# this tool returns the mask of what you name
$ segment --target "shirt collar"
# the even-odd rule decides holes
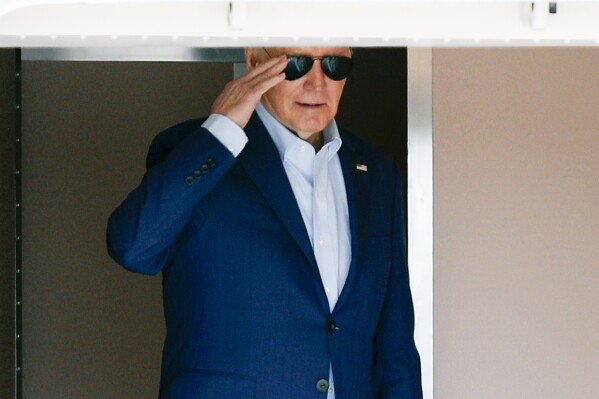
[[[312,148],[310,144],[296,136],[273,116],[268,111],[260,102],[256,108],[256,112],[262,121],[271,137],[279,153],[281,160],[285,160],[285,153],[302,147],[309,146]],[[324,145],[322,150],[328,151],[329,159],[333,157],[338,151],[342,144],[342,142],[336,122],[333,118],[327,125],[324,130]]]

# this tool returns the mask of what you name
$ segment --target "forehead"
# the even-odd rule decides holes
[[[274,55],[275,54],[279,55],[283,54],[290,55],[306,55],[313,56],[336,55],[342,55],[347,56],[351,55],[350,47],[274,47],[268,49],[269,53]]]

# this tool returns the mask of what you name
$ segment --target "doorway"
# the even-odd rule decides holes
[[[160,277],[134,275],[117,266],[106,254],[104,236],[107,217],[130,190],[137,185],[143,174],[145,156],[149,143],[157,132],[182,120],[207,115],[212,101],[233,74],[233,63],[230,58],[225,62],[142,62],[27,60],[22,62],[23,264],[22,394],[26,398],[85,397],[90,391],[99,397],[147,398],[157,396],[161,351],[164,335]],[[369,141],[397,161],[407,178],[407,50],[392,48],[354,49],[355,67],[344,94],[337,119],[340,124]]]

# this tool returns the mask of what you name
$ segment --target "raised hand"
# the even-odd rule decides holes
[[[287,64],[287,57],[283,55],[268,60],[262,64],[258,64],[243,76],[226,84],[223,90],[214,102],[211,108],[211,113],[221,114],[229,118],[242,128],[244,128],[260,100],[262,95],[271,88],[285,79],[285,75],[283,72]]]

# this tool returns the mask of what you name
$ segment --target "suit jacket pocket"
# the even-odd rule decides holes
[[[250,399],[254,398],[255,390],[255,379],[252,377],[238,374],[199,369],[182,369],[177,371],[171,382],[160,399],[210,399],[214,398],[225,399]]]

